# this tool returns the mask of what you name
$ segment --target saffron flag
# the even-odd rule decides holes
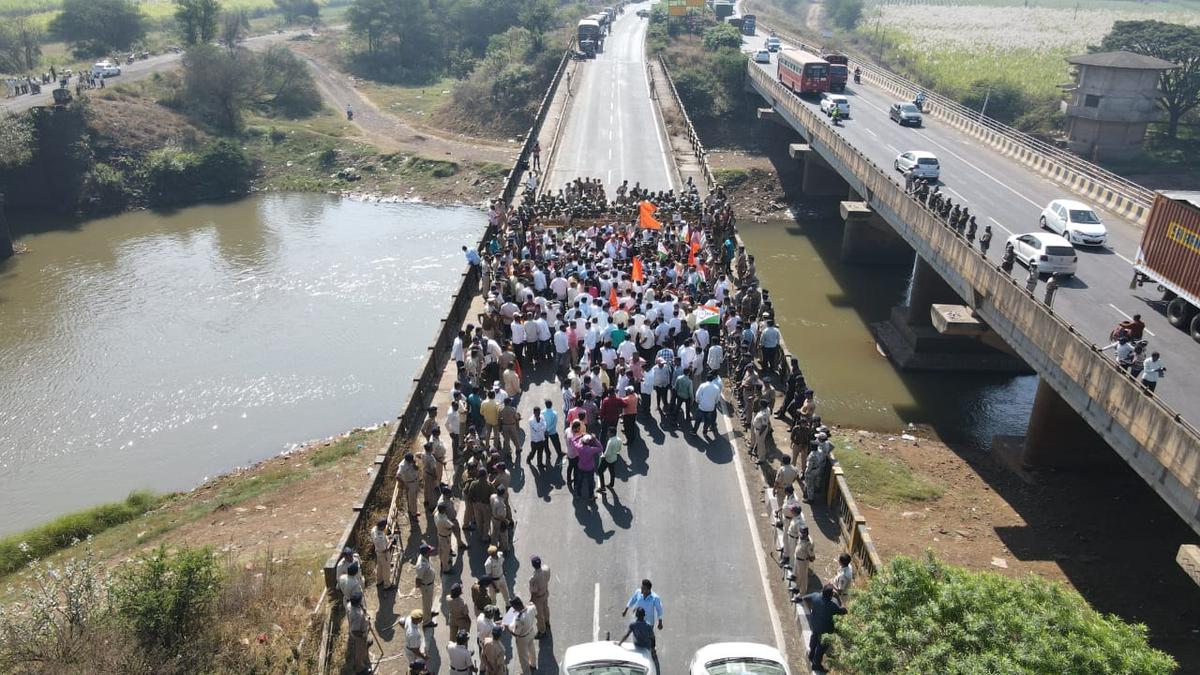
[[[639,283],[644,282],[644,273],[640,257],[634,255],[631,276],[632,280]]]
[[[700,250],[700,243],[693,241],[690,246],[688,258],[688,265],[694,267],[698,265],[697,254]]]
[[[618,299],[616,290],[614,285],[610,287],[609,300],[610,308],[615,311],[618,307]]]
[[[652,203],[648,201],[641,201],[639,208],[639,226],[643,229],[661,230],[661,222],[654,218],[654,214],[658,208]]]

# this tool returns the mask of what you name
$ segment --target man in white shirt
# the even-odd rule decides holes
[[[715,373],[709,373],[705,382],[698,387],[695,392],[695,401],[698,412],[697,418],[693,424],[693,433],[699,433],[702,424],[706,433],[710,432],[715,436],[719,435],[716,423],[716,410],[721,397],[721,382]]]
[[[1145,387],[1151,392],[1155,391],[1158,381],[1165,376],[1165,367],[1160,359],[1160,353],[1156,351],[1152,353],[1150,357],[1143,361],[1142,381]]]
[[[548,447],[546,423],[541,415],[541,410],[540,406],[535,406],[532,415],[528,421],[528,432],[531,448],[526,458],[526,464],[532,464],[536,455],[538,466],[543,466],[551,461]]]

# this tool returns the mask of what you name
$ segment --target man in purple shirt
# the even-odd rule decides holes
[[[577,496],[584,497],[595,501],[595,473],[597,465],[597,459],[603,450],[599,441],[595,436],[589,433],[582,437],[578,450],[578,460],[576,476],[577,481],[576,492]]]

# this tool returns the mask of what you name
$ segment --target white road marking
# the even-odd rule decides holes
[[[874,137],[877,137],[877,134],[869,128],[865,128],[866,131]]]
[[[665,120],[662,120],[660,115],[659,106],[654,102],[651,94],[649,77],[643,74],[648,99],[651,101],[651,111],[656,121],[656,136],[664,166],[665,176],[667,180],[668,188],[672,189],[675,187],[675,183],[671,166],[673,155],[668,160],[668,154],[663,139],[664,134],[666,133],[665,124]]]
[[[742,497],[745,513],[755,552],[755,558],[759,571],[759,576],[773,629],[777,647],[783,655],[785,661],[789,661],[780,618],[773,602],[762,543],[754,517],[755,509],[749,498],[749,487],[740,456],[738,443],[733,433],[733,425],[726,411],[722,409],[721,416],[728,431],[726,436],[730,443],[733,454],[733,463],[741,487],[739,491]],[[804,630],[808,630],[807,617],[801,612]]]
[[[1128,320],[1132,320],[1132,317],[1113,304],[1108,302],[1108,306],[1115,310],[1119,314]],[[1145,329],[1144,332],[1152,337],[1156,335],[1151,331],[1149,329]]]
[[[900,154],[900,151],[894,146],[890,144],[886,144],[887,147],[898,154]]]
[[[594,601],[593,624],[593,642],[598,641],[599,624],[600,587],[598,581],[594,585]]]
[[[989,216],[988,219],[989,220],[1000,228],[1011,235],[1016,233],[1015,232],[1006,227],[995,219]]]
[[[951,193],[958,197],[960,202],[967,202],[966,198],[958,192],[952,188],[945,186],[945,190]]]

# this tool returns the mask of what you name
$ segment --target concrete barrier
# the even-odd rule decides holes
[[[681,100],[665,60],[660,54],[658,58],[672,96],[677,106],[684,118],[689,143],[695,155],[701,166],[707,189],[712,190],[717,186],[717,182],[707,160],[707,153]]]
[[[1200,533],[1200,434],[1181,415],[1150,394],[1082,337],[1073,327],[1029,295],[1012,277],[996,267],[920,203],[908,196],[886,168],[874,164],[767,73],[748,63],[749,75],[755,88],[807,135],[808,142],[826,158],[858,194],[894,228],[1000,336],[1056,390],[1196,531]]]

